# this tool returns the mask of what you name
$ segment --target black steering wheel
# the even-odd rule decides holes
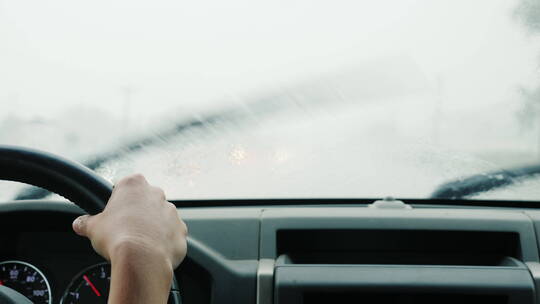
[[[112,192],[112,185],[108,182],[84,166],[52,154],[36,150],[18,147],[0,145],[0,180],[20,182],[40,187],[63,196],[77,205],[90,214],[96,214],[102,211]],[[28,299],[12,289],[3,286],[0,290],[0,303],[21,304],[31,303]]]
[[[52,154],[36,150],[18,147],[0,145],[0,180],[15,181],[37,186],[58,194],[66,198],[74,203],[90,214],[97,214],[103,210],[112,192],[112,185],[89,169],[77,163]]]
[[[89,169],[77,163],[52,154],[36,150],[12,146],[0,145],[0,180],[15,181],[37,186],[58,194],[68,199],[90,214],[97,214],[103,210],[112,192],[112,184],[107,181]],[[31,302],[26,298],[15,291],[4,286],[0,286],[0,303],[13,304],[26,304]],[[181,303],[181,299],[173,296],[168,303]]]

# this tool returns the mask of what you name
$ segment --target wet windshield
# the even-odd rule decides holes
[[[472,175],[537,164],[540,159],[540,3],[534,0],[434,1],[329,1],[325,0],[261,1],[233,0],[222,1],[33,1],[0,1],[0,143],[40,148],[84,163],[111,181],[135,171],[145,174],[151,182],[164,187],[170,199],[385,197],[428,198],[444,182],[460,180]],[[540,200],[540,179],[532,178],[468,197],[473,198]],[[24,186],[5,182],[0,183],[0,199],[10,199]]]

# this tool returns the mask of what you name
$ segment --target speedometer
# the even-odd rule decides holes
[[[52,297],[49,283],[41,271],[33,265],[19,261],[7,261],[3,262],[0,262],[0,285],[2,285],[13,289],[25,296],[35,304],[50,303],[52,302]]]
[[[68,287],[61,300],[61,304],[88,303],[88,304],[103,303],[107,303],[109,292],[111,273],[111,266],[107,262],[89,267],[78,274]]]
[[[108,263],[101,263],[89,267],[77,274],[67,288],[62,297],[60,304],[86,304],[107,303],[109,295],[111,279],[111,265]],[[168,303],[175,304],[180,304],[182,303],[176,280],[173,278],[172,286],[173,288],[170,293]]]

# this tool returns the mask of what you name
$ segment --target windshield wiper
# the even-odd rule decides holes
[[[508,169],[475,175],[457,180],[448,182],[438,186],[431,196],[434,199],[462,199],[477,194],[513,184],[516,182],[526,178],[534,177],[535,175],[540,174],[540,165],[533,165],[529,166],[511,169]]]
[[[229,121],[233,121],[239,118],[243,114],[239,111],[222,111],[224,112],[213,114],[209,114],[205,116],[194,119],[182,121],[171,127],[143,138],[137,139],[127,143],[114,150],[92,156],[86,161],[82,163],[87,167],[93,170],[97,169],[108,162],[120,159],[131,153],[137,152],[145,147],[158,145],[164,143],[169,139],[195,129],[203,129],[217,124],[221,122]],[[51,193],[44,189],[36,187],[26,187],[17,193],[13,200],[23,200],[40,199],[44,198]]]
[[[348,102],[346,99],[367,103],[387,97],[394,96],[417,90],[424,87],[422,74],[414,62],[408,58],[388,58],[383,62],[367,63],[327,76],[313,79],[287,87],[283,87],[278,91],[273,91],[250,99],[246,102],[201,115],[196,118],[184,120],[176,123],[173,127],[156,132],[152,135],[135,140],[111,151],[96,155],[81,163],[93,170],[99,168],[104,164],[118,159],[149,146],[153,146],[165,143],[169,139],[194,130],[215,130],[217,125],[224,123],[235,125],[252,121],[253,117],[260,118],[287,109],[296,107],[297,109],[302,110],[309,106],[340,102]],[[43,199],[51,193],[46,190],[34,187],[26,187],[16,194],[14,200]],[[405,77],[403,73],[407,73],[407,82],[399,86],[394,85],[400,77]],[[397,87],[388,88],[384,83],[390,83]],[[368,81],[372,83],[368,86],[358,85]],[[386,70],[380,67],[385,66]]]
[[[215,130],[217,125],[226,123],[236,125],[247,122],[254,117],[260,118],[292,106],[299,106],[303,102],[308,101],[311,103],[322,103],[327,102],[326,98],[331,94],[328,89],[312,83],[308,83],[301,86],[293,87],[284,91],[279,93],[269,94],[264,97],[258,98],[254,98],[248,103],[242,105],[238,105],[207,113],[204,115],[199,115],[195,118],[184,119],[170,127],[154,133],[148,136],[133,140],[113,150],[95,155],[80,163],[93,170],[96,170],[106,163],[123,158],[127,155],[141,150],[146,147],[159,145],[165,143],[170,139],[195,130]],[[28,200],[41,199],[46,197],[51,193],[44,189],[36,187],[25,187],[16,194],[13,200]],[[303,95],[302,101],[296,100],[291,100],[291,94]]]

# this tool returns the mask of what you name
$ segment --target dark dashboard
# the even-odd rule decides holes
[[[102,258],[95,253],[88,241],[69,231],[71,223],[76,216],[72,214],[35,211],[31,212],[13,212],[0,214],[0,231],[10,232],[0,234],[0,261],[20,261],[34,266],[41,271],[50,285],[53,303],[59,303],[68,286],[78,273],[90,266],[105,262]]]
[[[188,257],[175,272],[175,276],[183,303],[225,303],[294,304],[366,302],[389,303],[476,303],[488,301],[492,303],[540,303],[540,261],[537,237],[540,233],[540,211],[532,208],[435,205],[409,205],[405,208],[380,208],[375,205],[345,205],[317,204],[301,206],[268,206],[189,206],[178,210],[189,227]],[[90,284],[80,279],[81,270],[104,262],[92,249],[88,241],[71,231],[72,220],[83,212],[78,207],[64,202],[44,201],[20,201],[0,203],[0,273],[3,261],[21,261],[35,266],[47,277],[52,293],[52,303],[59,303],[74,280],[78,280],[87,293],[96,293]],[[103,289],[93,280],[103,274],[99,270],[86,276],[99,293]]]
[[[70,204],[62,203],[43,204],[22,202],[12,205],[13,209],[6,212],[0,212],[0,285],[9,285],[21,281],[29,289],[40,290],[46,287],[50,288],[50,295],[46,290],[30,299],[35,303],[86,303],[80,299],[70,299],[84,295],[86,291],[98,303],[106,303],[106,296],[110,279],[110,265],[92,249],[90,242],[86,239],[75,234],[71,229],[71,224],[76,217],[82,213],[78,208]],[[209,280],[202,269],[191,261],[187,260],[175,272],[175,281],[172,290],[177,293],[180,284],[189,287],[190,293],[182,296],[192,303],[209,303]],[[13,276],[12,282],[2,282],[2,272],[8,281]],[[36,282],[42,277],[47,282]],[[13,277],[16,272],[17,278]]]

